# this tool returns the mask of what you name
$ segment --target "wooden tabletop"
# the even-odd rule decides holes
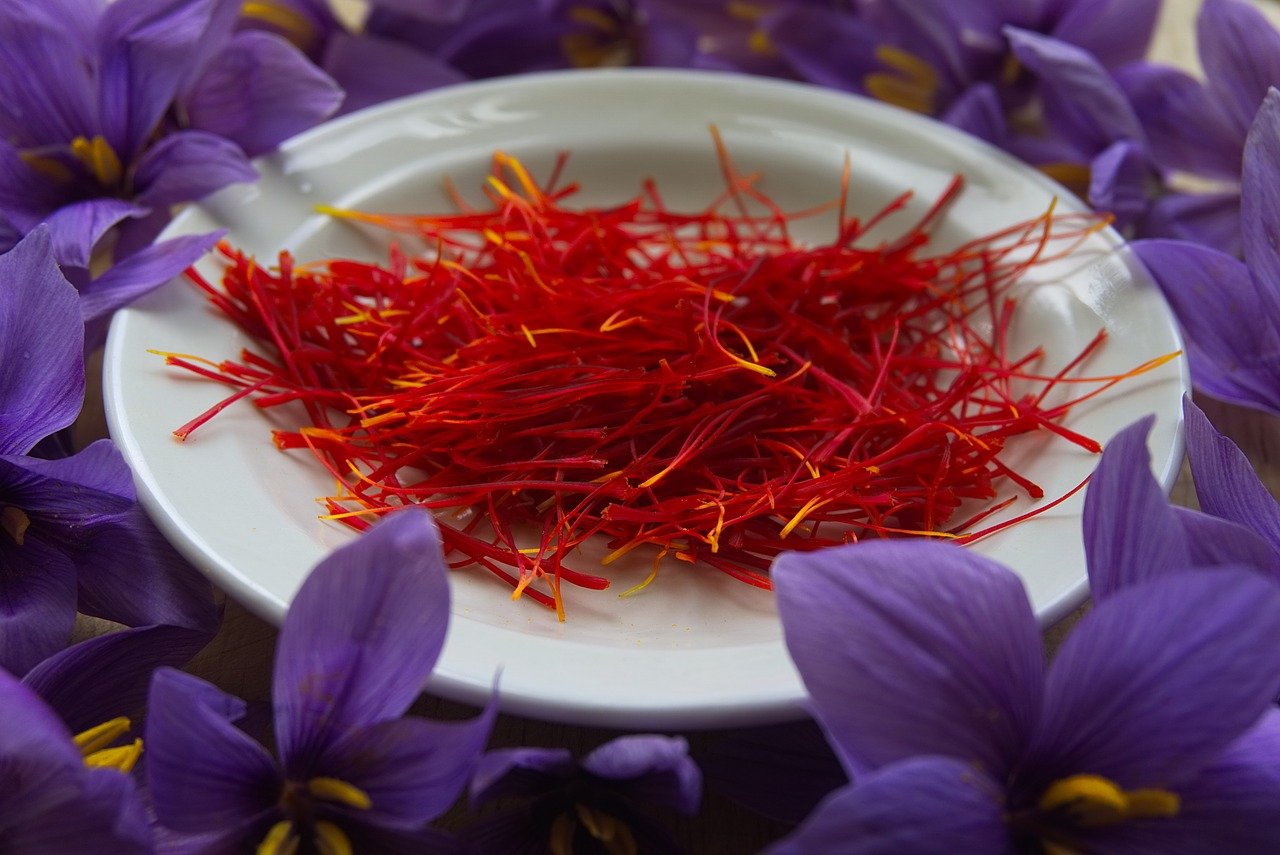
[[[276,630],[231,601],[227,602],[223,628],[210,646],[188,669],[231,693],[251,701],[267,701]],[[674,821],[682,838],[693,852],[752,852],[783,834],[786,828],[753,815],[711,790],[705,794],[704,808],[696,819]],[[1280,424],[1274,417],[1205,399],[1198,399],[1216,425],[1240,444],[1274,494],[1280,489]],[[562,746],[581,754],[618,734],[614,731],[557,724],[504,714],[499,718],[490,746]],[[1166,0],[1153,52],[1154,58],[1196,70],[1193,21],[1200,0]],[[420,714],[454,717],[470,714],[469,708],[425,696],[414,711]],[[1194,495],[1185,469],[1173,492],[1174,501],[1194,507]],[[696,751],[707,748],[725,735],[714,731],[687,735]],[[1068,619],[1048,633],[1045,640],[1051,649],[1078,615]],[[90,414],[81,429],[89,436],[105,432],[100,420]],[[1263,0],[1259,3],[1280,21],[1280,7],[1271,0]],[[339,5],[358,16],[359,0],[338,0]],[[79,632],[90,633],[101,630],[86,622]]]

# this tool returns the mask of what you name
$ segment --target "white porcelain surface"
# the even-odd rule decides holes
[[[672,207],[699,208],[723,188],[707,127],[716,125],[743,172],[761,171],[761,188],[790,209],[832,198],[846,152],[852,163],[851,212],[870,213],[907,188],[917,191],[911,210],[922,211],[958,171],[967,177],[966,189],[937,230],[939,244],[956,242],[1042,213],[1062,189],[1012,158],[934,122],[873,102],[791,84],[703,73],[620,71],[528,76],[456,87],[378,107],[316,129],[260,162],[261,182],[226,190],[179,216],[168,235],[227,228],[235,244],[268,260],[285,247],[304,260],[338,256],[384,257],[385,239],[314,213],[317,204],[385,211],[449,211],[441,181],[446,175],[474,199],[495,148],[517,155],[543,176],[559,150],[571,151],[567,176],[584,184],[578,204],[607,204],[633,196],[642,177],[654,176]],[[804,692],[783,645],[771,596],[709,570],[676,564],[637,597],[570,589],[566,624],[530,601],[512,602],[504,585],[479,570],[453,574],[453,616],[446,647],[430,688],[440,694],[477,703],[486,698],[499,668],[503,709],[536,717],[628,728],[723,727],[799,716]],[[240,404],[224,412],[181,445],[169,433],[228,393],[225,388],[168,368],[148,348],[227,359],[252,342],[211,311],[186,282],[173,282],[115,317],[107,352],[106,397],[111,431],[133,468],[145,505],[169,538],[218,585],[261,616],[276,623],[310,567],[353,534],[338,524],[320,521],[314,498],[331,492],[329,480],[304,454],[276,452],[269,438],[270,421],[289,418]],[[1034,271],[1015,334],[1017,343],[1048,342],[1048,366],[1058,367],[1103,325],[1111,338],[1087,369],[1090,374],[1116,373],[1181,347],[1169,310],[1144,274],[1132,265],[1114,232],[1103,231],[1069,261]],[[1012,566],[1023,577],[1042,623],[1057,620],[1086,595],[1078,497],[972,548]],[[1182,458],[1180,400],[1187,381],[1180,359],[1075,409],[1065,424],[1102,441],[1144,413],[1159,414],[1150,442],[1157,476],[1170,487]],[[1082,481],[1097,459],[1063,442],[1036,438],[1010,446],[1010,459],[1055,497]],[[810,240],[830,239],[831,219],[808,221],[795,231]],[[1007,513],[1022,513],[1034,506],[1024,498]],[[887,235],[911,220],[909,213],[885,229]],[[211,279],[219,275],[211,259],[202,268]],[[1067,196],[1058,209],[1081,209]]]

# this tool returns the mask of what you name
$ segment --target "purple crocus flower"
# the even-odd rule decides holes
[[[1249,128],[1269,86],[1280,85],[1280,34],[1254,4],[1237,0],[1205,0],[1197,20],[1197,46],[1205,78],[1196,78],[1181,69],[1143,62],[1121,68],[1116,76],[1146,129],[1152,157],[1176,187],[1182,174],[1197,177],[1200,189],[1170,190],[1154,203],[1144,232],[1147,236],[1183,239],[1201,243],[1239,257],[1242,251],[1239,222],[1241,158]]]
[[[99,440],[73,456],[49,461],[27,456],[34,443],[67,426],[77,417],[84,394],[83,333],[75,292],[54,263],[48,230],[41,226],[0,259],[0,415],[0,595],[0,666],[20,675],[68,643],[77,610],[131,626],[158,624],[182,626],[211,633],[217,624],[210,586],[160,537],[137,504],[129,468],[109,440]]]
[[[447,573],[436,529],[427,512],[409,508],[379,524],[355,542],[337,550],[316,567],[295,596],[279,635],[273,679],[275,740],[279,761],[234,725],[247,709],[243,702],[194,677],[171,669],[160,669],[153,678],[146,729],[147,772],[156,815],[182,851],[223,852],[257,848],[258,852],[444,851],[450,838],[427,825],[456,799],[491,729],[494,707],[470,722],[438,722],[402,717],[431,673],[444,640],[449,610]]]
[[[788,646],[812,698],[812,708],[854,781],[830,796],[776,852],[1012,853],[1024,851],[1189,852],[1274,852],[1280,844],[1274,809],[1280,802],[1280,713],[1272,706],[1280,686],[1280,586],[1246,568],[1192,569],[1125,586],[1105,597],[1081,620],[1046,669],[1038,626],[1020,581],[1011,571],[964,548],[928,542],[872,542],[813,553],[789,553],[776,560],[773,576]]]
[[[688,816],[696,813],[701,798],[702,776],[683,738],[652,735],[623,736],[600,746],[578,762],[567,749],[516,748],[488,752],[481,760],[471,780],[470,794],[473,807],[504,801],[508,806],[478,822],[469,829],[468,839],[478,851],[513,853],[569,852],[678,852],[681,848],[662,826],[642,811],[646,807],[670,807]]]
[[[0,755],[0,839],[8,851],[27,853],[85,853],[89,855],[151,852],[151,839],[143,809],[131,778],[117,769],[86,765],[83,753],[57,715],[28,687],[0,668]]]
[[[41,222],[49,221],[61,262],[81,267],[106,229],[118,226],[117,258],[141,249],[155,236],[173,204],[199,198],[227,184],[256,176],[247,160],[332,113],[341,96],[332,82],[283,39],[260,31],[234,32],[240,0],[50,0],[40,3],[0,4],[0,234],[11,242]]]
[[[1193,381],[1200,390],[1220,400],[1280,415],[1280,251],[1272,237],[1280,218],[1280,90],[1270,89],[1257,113],[1244,146],[1241,221],[1245,262],[1200,244],[1166,240],[1137,241],[1132,247],[1154,276],[1179,321],[1185,336]]]

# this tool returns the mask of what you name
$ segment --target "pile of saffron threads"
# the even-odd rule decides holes
[[[337,494],[321,499],[329,517],[363,529],[378,515],[415,503],[436,511],[453,566],[479,565],[564,618],[563,584],[603,590],[609,579],[574,565],[574,550],[588,538],[604,538],[611,550],[604,565],[642,546],[653,554],[651,582],[665,557],[704,565],[764,589],[771,559],[784,550],[821,548],[871,537],[919,535],[970,541],[1010,524],[979,525],[1022,494],[1039,499],[1044,492],[999,457],[1010,436],[1045,430],[1095,453],[1100,446],[1059,423],[1073,405],[1165,360],[1155,360],[1121,376],[1074,376],[1103,339],[1102,332],[1069,363],[1047,372],[1037,366],[1041,352],[1010,354],[1005,341],[1017,308],[1010,290],[1028,268],[1067,255],[1106,222],[1096,215],[1046,213],[937,255],[927,252],[929,226],[961,188],[961,180],[897,238],[865,249],[855,245],[870,229],[907,206],[907,193],[866,221],[846,216],[848,168],[836,201],[838,232],[828,245],[803,246],[788,233],[793,220],[740,173],[720,148],[727,190],[700,213],[670,211],[652,180],[633,199],[611,208],[568,208],[577,185],[557,186],[564,158],[543,186],[515,159],[498,152],[485,191],[492,205],[479,211],[455,196],[458,213],[430,216],[329,213],[423,238],[434,251],[412,259],[394,248],[386,265],[338,259],[299,266],[285,253],[271,269],[224,244],[225,273],[220,287],[190,272],[212,304],[262,345],[222,363],[165,353],[168,363],[235,387],[233,394],[174,433],[181,440],[238,398],[265,408],[300,401],[311,423],[273,434],[279,449],[307,449],[337,478]],[[1063,403],[1045,401],[1064,382],[1086,390]]]

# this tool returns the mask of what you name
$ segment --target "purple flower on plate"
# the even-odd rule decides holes
[[[0,756],[0,838],[7,851],[27,853],[79,853],[108,855],[151,852],[151,839],[143,809],[131,778],[116,768],[86,765],[85,754],[56,714],[33,691],[0,668]]]
[[[495,708],[468,722],[439,722],[402,717],[425,683],[442,648],[450,609],[447,573],[435,526],[426,511],[406,508],[319,563],[297,593],[283,623],[277,647],[273,683],[276,758],[234,725],[245,712],[245,703],[186,673],[163,668],[153,677],[146,728],[147,772],[156,815],[181,851],[218,852],[257,848],[260,853],[382,851],[441,851],[452,843],[445,833],[426,826],[454,802],[488,736]]]
[[[597,748],[578,762],[567,749],[515,748],[489,752],[481,759],[471,780],[470,796],[473,807],[503,801],[507,807],[480,820],[469,829],[468,840],[477,851],[515,853],[568,852],[678,852],[681,848],[665,829],[643,812],[646,807],[672,808],[688,816],[697,812],[703,780],[683,738],[649,735],[619,737]]]
[[[78,414],[84,394],[83,333],[75,291],[54,264],[48,231],[40,226],[0,260],[0,405],[0,666],[21,675],[67,644],[77,611],[133,626],[165,624],[212,632],[217,622],[210,586],[165,543],[138,506],[129,469],[109,439],[97,441],[73,456],[52,460],[27,456],[34,443],[70,425]]]
[[[1280,222],[1280,90],[1271,88],[1257,113],[1244,146],[1241,218],[1245,262],[1204,245],[1168,240],[1137,241],[1132,247],[1154,276],[1179,321],[1185,335],[1193,382],[1202,392],[1224,401],[1280,415],[1280,252],[1273,235]]]
[[[233,32],[241,5],[239,0],[117,0],[50,0],[42,3],[0,4],[0,170],[0,229],[10,244],[37,224],[49,220],[60,262],[81,268],[106,230],[119,226],[115,257],[124,257],[147,245],[166,221],[170,205],[199,198],[227,184],[256,176],[247,160],[332,113],[341,97],[335,85],[283,39],[261,31]]]
[[[774,577],[786,641],[811,696],[813,709],[854,781],[830,796],[776,852],[840,851],[858,853],[1073,851],[1142,852],[1271,852],[1280,846],[1274,806],[1280,803],[1280,713],[1272,706],[1280,685],[1280,586],[1245,568],[1192,569],[1125,586],[1095,604],[1046,667],[1037,623],[1020,580],[1011,571],[970,551],[941,543],[870,542],[821,552],[785,554],[775,562]]]
[[[1242,153],[1252,120],[1270,85],[1280,85],[1280,34],[1254,4],[1237,0],[1205,0],[1197,21],[1198,53],[1206,76],[1202,80],[1176,68],[1141,62],[1121,68],[1116,75],[1147,132],[1151,155],[1174,187],[1153,204],[1144,233],[1148,236],[1191,240],[1240,256],[1242,249],[1238,219]],[[1194,189],[1180,176],[1195,176],[1200,186]]]

